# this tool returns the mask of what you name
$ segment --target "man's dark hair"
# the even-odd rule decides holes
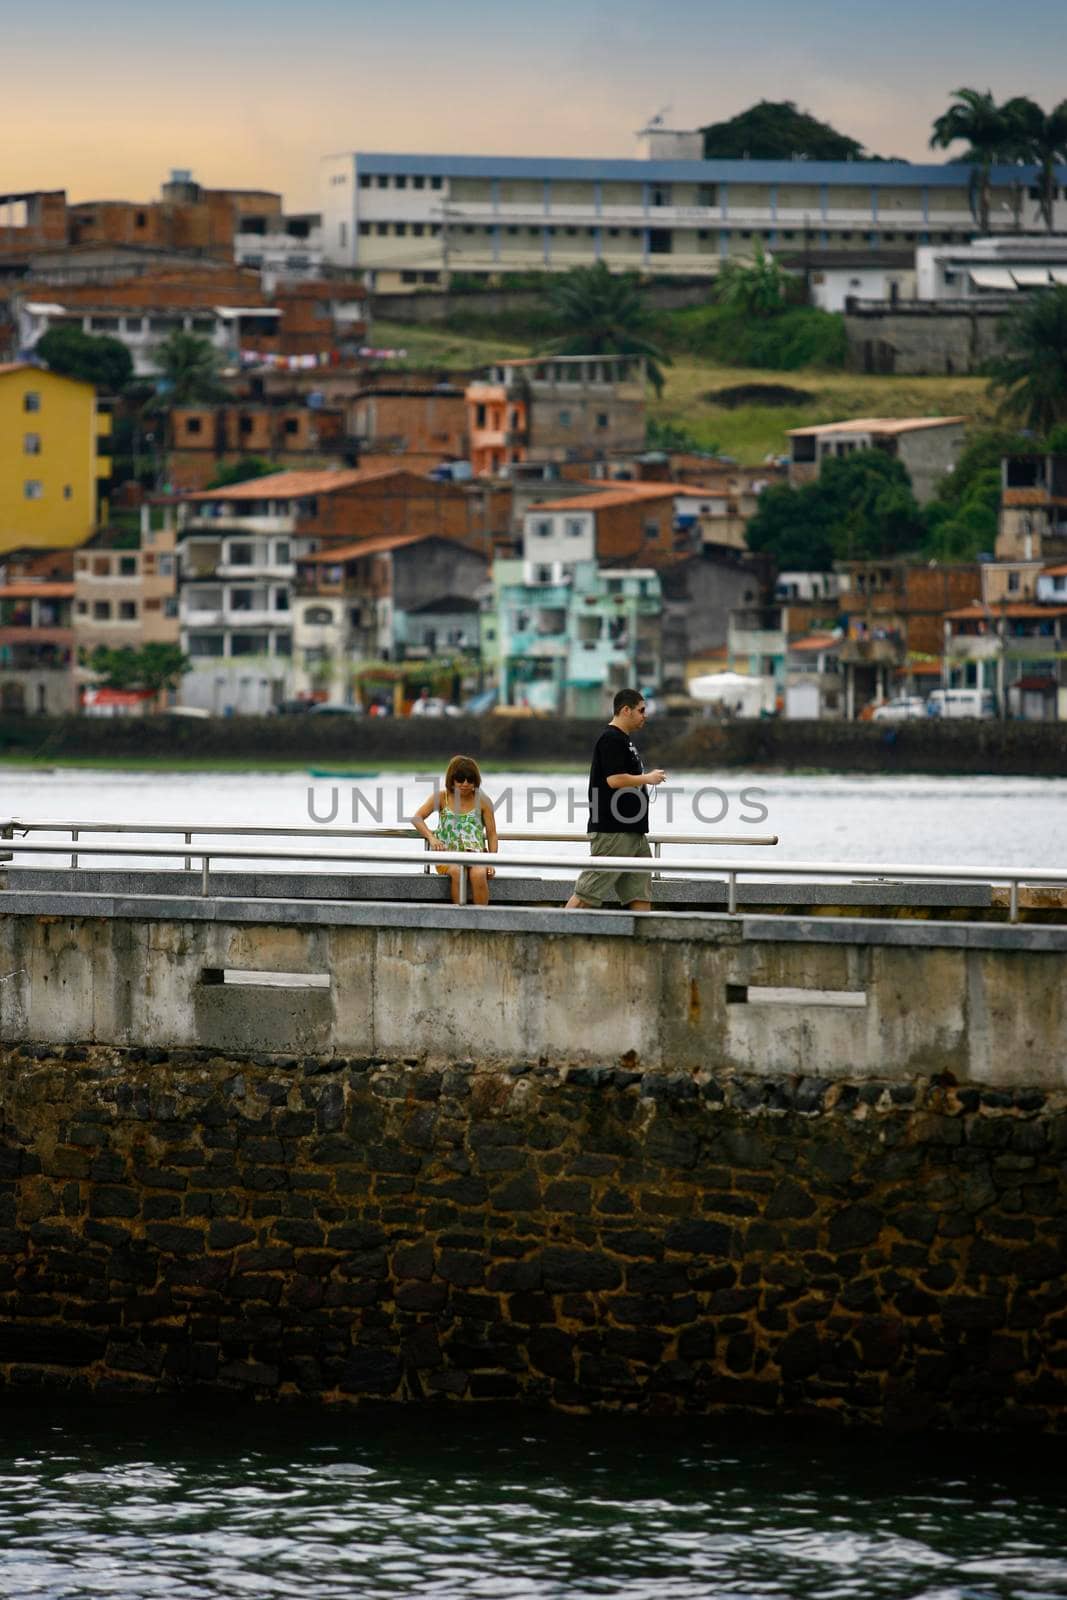
[[[632,688],[624,688],[615,694],[613,702],[613,714],[616,715],[624,709],[634,709],[643,703],[645,698],[641,692]]]

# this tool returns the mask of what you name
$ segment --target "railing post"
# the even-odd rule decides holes
[[[205,854],[202,861],[201,886],[201,892],[204,897],[208,896],[209,892],[209,866],[210,860],[209,856]]]
[[[459,866],[459,892],[458,903],[462,906],[468,905],[468,869],[462,862]]]
[[[1019,906],[1019,881],[1014,878],[1010,880],[1009,897],[1009,918],[1010,922],[1014,923],[1018,921]]]
[[[72,852],[70,865],[72,870],[78,868],[78,856],[76,852]],[[71,833],[72,844],[78,840],[79,836],[79,830],[72,828]]]
[[[424,839],[423,844],[424,853],[428,856],[432,848],[429,840]],[[428,858],[424,865],[423,870],[424,875],[430,874],[432,869]]]
[[[191,856],[186,855],[184,862],[184,871],[191,871]],[[187,846],[191,846],[192,833],[187,831],[184,835],[184,841]]]
[[[736,873],[731,870],[728,874],[728,883],[727,906],[728,914],[733,915],[737,913],[737,890]]]
[[[658,861],[661,857],[661,844],[659,840],[655,840],[652,845],[653,857]],[[655,871],[652,875],[654,879],[658,880],[662,875]]]

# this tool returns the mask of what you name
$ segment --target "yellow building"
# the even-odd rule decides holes
[[[111,414],[101,410],[93,384],[22,363],[0,364],[0,553],[20,547],[52,548],[82,545],[101,519],[100,480],[109,477],[111,466],[107,443],[111,430]]]

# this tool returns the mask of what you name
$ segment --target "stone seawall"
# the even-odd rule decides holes
[[[52,1385],[136,1394],[189,1384],[338,1402],[520,1400],[569,1408],[620,1407],[665,1413],[728,1409],[800,1413],[892,1426],[1063,1431],[1067,1417],[1067,1286],[1065,1280],[1067,1092],[954,1084],[950,1075],[827,1081],[818,1076],[643,1072],[632,1060],[571,1069],[535,1059],[494,1066],[177,1051],[29,1045],[0,1049],[0,1378],[6,1386]]]
[[[310,766],[346,770],[417,762],[439,772],[458,749],[474,755],[483,763],[491,789],[497,772],[530,764],[551,770],[570,765],[585,773],[591,747],[604,721],[534,717],[352,719],[302,716],[198,720],[167,717],[132,719],[13,717],[0,717],[0,756],[61,762],[72,758],[122,762],[182,759],[208,767],[214,762],[244,761],[253,772],[272,762],[305,762]],[[886,774],[994,774],[1050,777],[1067,775],[1067,724],[1013,721],[920,719],[901,723],[759,720],[730,722],[662,717],[652,720],[641,742],[647,759],[677,771],[816,770]]]

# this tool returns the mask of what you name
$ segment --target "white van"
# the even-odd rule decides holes
[[[948,718],[975,718],[990,719],[996,717],[996,703],[992,691],[975,688],[955,688],[932,691],[928,699],[927,705],[930,715]]]

